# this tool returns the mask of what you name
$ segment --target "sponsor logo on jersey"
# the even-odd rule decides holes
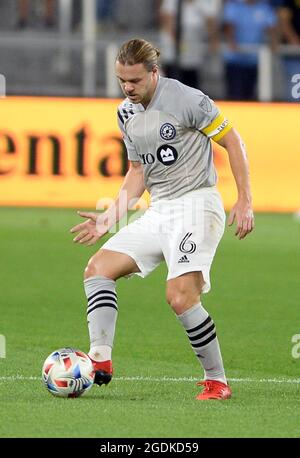
[[[160,136],[165,140],[173,140],[176,135],[176,130],[174,126],[172,124],[168,123],[165,123],[161,126],[160,131]]]
[[[157,153],[157,157],[159,161],[163,164],[167,166],[171,165],[175,163],[178,157],[178,153],[176,149],[173,147],[169,145],[163,145],[158,148]]]
[[[189,260],[186,255],[182,256],[178,261],[178,263],[189,263]]]

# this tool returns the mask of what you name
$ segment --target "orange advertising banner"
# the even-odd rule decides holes
[[[117,124],[116,111],[119,100],[96,99],[79,99],[16,97],[10,97],[0,100],[0,206],[35,206],[86,207],[95,208],[99,199],[115,197],[126,173],[128,166],[127,156]],[[218,105],[240,133],[246,145],[249,160],[255,211],[294,211],[300,209],[300,108],[298,104],[268,104],[219,102]],[[230,168],[226,151],[214,143],[215,162],[219,178],[218,187],[222,195],[225,206],[228,210],[234,203],[236,198],[236,187]]]

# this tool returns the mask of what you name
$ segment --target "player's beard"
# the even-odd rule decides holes
[[[142,104],[146,106],[148,105],[150,101],[153,94],[151,95],[149,95],[155,91],[151,89],[153,88],[152,87],[153,83],[151,79],[149,82],[148,80],[148,84],[144,89],[144,90],[142,94],[136,94],[132,95],[125,93],[125,94],[129,99],[132,103],[137,104]]]
[[[127,95],[128,98],[134,103],[139,103],[140,101],[140,96],[137,94],[133,94],[135,95]]]

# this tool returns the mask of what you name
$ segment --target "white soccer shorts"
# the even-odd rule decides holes
[[[210,289],[210,268],[218,245],[224,231],[225,223],[225,213],[220,195],[215,186],[190,192],[179,198],[168,200],[159,200],[152,203],[145,213],[133,222],[122,228],[105,243],[101,248],[126,254],[134,259],[140,271],[135,274],[144,277],[154,270],[164,259],[168,268],[167,281],[188,272],[201,271],[205,282],[202,292],[207,293]]]

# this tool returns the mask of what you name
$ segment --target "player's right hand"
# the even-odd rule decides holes
[[[78,211],[77,213],[82,217],[87,219],[87,220],[71,228],[70,233],[78,233],[73,240],[76,243],[80,242],[78,243],[88,246],[95,244],[103,235],[107,233],[109,228],[105,223],[105,218],[103,214],[88,212]]]

